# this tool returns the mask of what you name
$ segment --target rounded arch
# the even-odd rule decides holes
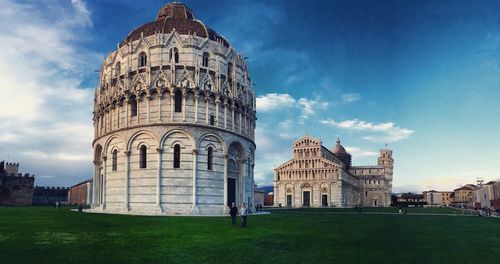
[[[159,143],[160,143],[159,146],[163,146],[165,142],[166,139],[170,136],[175,133],[180,133],[185,134],[190,141],[192,146],[194,147],[197,146],[194,139],[191,135],[191,134],[184,130],[180,129],[175,129],[169,131],[163,135]]]
[[[99,144],[97,145],[96,145],[94,153],[94,161],[96,162],[100,162],[102,158],[103,151],[103,147]]]
[[[113,140],[119,141],[118,142],[119,145],[121,143],[124,147],[124,141],[121,136],[114,134],[116,135],[113,135],[107,139],[104,145],[104,151],[105,149],[107,154],[109,149],[110,151],[108,152],[111,153],[114,148],[116,148],[117,147],[113,147],[110,149],[110,146]]]
[[[146,134],[152,137],[155,143],[156,141],[157,143],[157,136],[152,133],[148,131],[144,130],[141,130],[133,134],[130,138],[127,143],[127,151],[131,151],[131,147],[134,140],[139,136],[143,134]]]
[[[197,148],[201,148],[201,145],[204,139],[208,137],[212,136],[218,139],[218,140],[222,147],[222,152],[225,156],[227,153],[227,147],[224,140],[219,135],[212,133],[206,133],[199,138],[197,144],[195,145],[199,147]],[[217,150],[217,147],[213,148],[216,150]]]

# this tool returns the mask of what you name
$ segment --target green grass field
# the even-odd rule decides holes
[[[342,213],[343,209],[311,210],[276,210],[270,215],[250,216],[248,229],[231,226],[229,218],[215,217],[152,217],[90,214],[72,212],[67,208],[57,209],[45,207],[0,207],[0,263],[216,263],[435,263],[500,263],[500,219],[465,216],[443,216],[371,214],[367,212],[396,212],[396,209],[367,209],[365,214]],[[410,210],[433,213],[450,213],[431,208]]]

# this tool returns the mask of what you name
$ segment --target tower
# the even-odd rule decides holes
[[[93,118],[94,124],[94,178],[92,210],[116,213],[151,214],[224,214],[230,202],[247,203],[253,211],[254,158],[255,148],[254,137],[256,117],[255,92],[252,87],[245,56],[237,52],[230,42],[195,17],[194,12],[182,3],[172,2],[159,9],[155,20],[140,26],[131,31],[105,59],[101,67],[100,78],[95,94]]]
[[[384,175],[386,183],[386,193],[385,191],[386,199],[386,205],[390,205],[391,201],[390,198],[392,189],[393,167],[394,161],[392,157],[392,152],[393,151],[386,148],[381,150],[380,149],[380,154],[378,160],[378,165],[383,167],[384,169]]]

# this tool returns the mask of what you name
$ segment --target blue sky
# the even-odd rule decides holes
[[[272,168],[291,158],[291,142],[305,134],[320,138],[327,147],[333,146],[338,135],[353,157],[354,165],[376,164],[377,152],[387,144],[394,152],[395,162],[394,191],[418,191],[431,188],[445,190],[473,182],[479,177],[489,180],[500,178],[500,173],[496,168],[500,160],[499,122],[500,76],[500,3],[493,1],[318,1],[184,1],[194,12],[196,18],[226,37],[238,51],[247,56],[258,99],[256,181],[260,184],[272,184]],[[0,0],[0,44],[0,85],[2,93],[0,100],[0,159],[22,162],[22,170],[37,174],[37,185],[70,185],[91,176],[92,105],[93,93],[98,76],[95,72],[106,55],[135,27],[153,20],[164,1],[146,1],[139,6],[136,1],[22,1]]]

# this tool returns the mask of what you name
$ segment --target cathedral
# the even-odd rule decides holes
[[[100,70],[100,80],[95,92],[93,119],[94,125],[94,164],[92,212],[158,215],[216,215],[226,213],[228,203],[247,203],[252,212],[254,195],[254,133],[256,122],[255,93],[252,88],[247,64],[243,55],[237,52],[228,40],[195,18],[194,13],[184,4],[172,2],[162,7],[153,21],[137,27],[130,32],[105,59]]]
[[[274,189],[274,205],[292,207],[353,207],[357,206],[370,207],[383,207],[390,206],[392,185],[393,165],[392,151],[388,149],[381,149],[378,159],[378,165],[366,166],[351,166],[351,156],[341,144],[340,140],[337,140],[336,145],[330,150],[323,146],[321,140],[305,136],[292,143],[292,159],[275,168]]]

